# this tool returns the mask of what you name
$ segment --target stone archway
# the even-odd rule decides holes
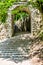
[[[9,8],[7,21],[7,25],[8,37],[12,37],[14,33],[14,25],[13,16],[15,16],[11,14],[11,11],[16,9],[17,8],[22,5],[27,5],[24,3],[22,4],[21,2],[21,4],[17,5],[19,4],[15,5],[14,5],[10,8]],[[29,13],[27,14],[30,14],[30,18],[31,18],[31,14],[29,8],[28,7],[24,7],[23,6],[22,11]],[[13,8],[12,9],[12,7],[13,7]],[[9,29],[10,29],[10,30],[9,31]]]
[[[34,8],[33,7],[29,5],[29,6],[26,7],[21,10],[28,12],[29,14],[30,12],[31,24],[31,35],[35,36],[39,35],[38,34],[41,30],[40,26],[41,28],[43,26],[42,21],[42,17],[40,11],[38,9]],[[27,4],[25,3],[19,3],[21,4],[14,5],[9,8],[8,13],[7,23],[7,27],[8,37],[12,37],[14,31],[13,24],[14,24],[13,19],[13,14],[12,16],[11,11],[18,7],[22,5],[25,6]]]
[[[14,29],[13,32],[12,36],[14,36],[14,34],[18,32],[18,29],[20,33],[20,30],[23,34],[23,32],[27,33],[26,32],[30,33],[31,31],[31,14],[28,8],[29,7],[26,7],[22,6],[24,7],[20,9],[17,13],[25,12],[24,13],[26,14],[27,12],[28,16],[28,17],[23,16],[25,17],[24,20],[25,18],[24,22],[22,19],[22,21],[18,20],[15,24],[14,21],[15,14],[14,13],[10,16],[13,16],[11,17],[12,21],[12,29]],[[15,9],[19,8],[21,6],[17,6]],[[15,25],[15,30],[13,26]],[[22,15],[22,14],[21,13],[21,15]],[[26,19],[26,18],[27,18],[28,19]],[[17,30],[16,31],[16,29],[17,29]]]

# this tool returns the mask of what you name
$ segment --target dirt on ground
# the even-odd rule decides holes
[[[30,60],[32,65],[43,65],[43,40],[37,39],[35,39],[32,44],[30,48],[32,48],[30,50],[30,54],[31,60]]]

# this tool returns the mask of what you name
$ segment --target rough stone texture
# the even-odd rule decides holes
[[[13,26],[14,25],[12,21],[12,14],[11,14],[11,11],[17,7],[21,5],[25,5],[26,3],[24,2],[24,3],[22,3],[21,2],[10,7],[8,11],[8,17],[7,20],[6,19],[7,22],[6,25],[9,25],[7,26],[7,31],[8,31],[8,37],[11,37],[13,35],[14,28],[12,29]],[[13,25],[12,24],[13,24]]]
[[[25,64],[25,65],[43,65],[43,41],[40,40],[39,38],[30,39],[29,34],[26,35],[19,35],[19,36],[16,36],[6,40],[6,41],[0,43],[0,65],[5,65],[6,64],[6,65],[24,65]],[[11,64],[9,64],[10,62],[8,63],[8,61],[11,61],[12,62],[13,61],[15,64],[13,64],[11,63]],[[5,60],[7,60],[6,62]],[[31,62],[29,63],[29,61]],[[2,60],[1,60],[2,57]],[[4,61],[5,61],[5,62]],[[20,63],[20,64],[19,64]]]
[[[5,40],[6,37],[7,39],[7,31],[5,25],[6,24],[0,23],[0,41]]]
[[[14,32],[14,26],[13,28],[14,23],[12,17],[11,11],[15,9],[17,7],[23,5],[23,6],[27,4],[26,2],[22,3],[24,2],[21,3],[20,1],[20,3],[13,5],[9,8],[8,12],[8,16],[5,24],[4,25],[0,23],[0,40],[4,39],[5,38],[12,37],[12,36]],[[39,33],[40,35],[40,32],[43,32],[43,22],[42,17],[43,19],[42,15],[38,9],[32,7],[32,5],[28,5],[27,7],[30,12],[29,15],[30,13],[31,19],[31,32],[30,37],[31,35],[36,37]]]
[[[42,18],[42,16],[39,10],[35,8],[34,8],[30,5],[26,8],[30,8],[29,9],[31,13],[31,33],[33,36],[37,36],[38,34],[41,30],[41,27],[43,30]],[[11,6],[8,11],[8,13],[7,23],[8,27],[7,25],[8,34],[8,37],[11,37],[13,33],[13,31],[14,27],[12,30],[13,25],[11,24],[13,23],[11,19],[12,19],[11,12],[13,10],[18,6],[22,5],[26,5],[26,3],[19,3],[19,4]]]
[[[40,11],[38,9],[34,8],[30,5],[29,8],[31,12],[31,33],[35,36],[37,36],[41,31],[42,28],[43,30],[43,26],[42,15]]]

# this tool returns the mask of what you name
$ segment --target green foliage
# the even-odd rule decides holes
[[[22,9],[26,7],[26,5],[24,6],[20,6],[11,12],[14,16],[14,19],[15,21],[19,19],[23,18],[27,16],[28,16],[30,15],[26,12],[22,11]]]
[[[27,3],[30,4],[32,4],[32,6],[38,8],[43,14],[43,0],[31,0]]]
[[[18,2],[22,0],[0,0],[0,21],[5,22],[7,16],[8,8],[14,4],[14,2]],[[29,0],[31,1],[27,0],[29,1],[28,4],[32,4],[34,7],[38,7],[41,11],[42,10],[43,13],[43,0],[36,0],[36,2],[32,2],[35,0]],[[19,11],[14,12],[17,13]]]
[[[19,12],[15,15],[14,20],[17,20],[23,18],[30,15],[27,14],[29,13],[23,12]]]
[[[42,41],[43,39],[43,31],[39,36]]]
[[[43,11],[43,0],[35,0],[37,1],[33,2],[34,6],[36,5],[42,13]]]
[[[20,10],[22,13],[22,9],[28,6],[25,5],[26,6],[21,5],[23,6],[20,6],[13,10],[12,11],[11,13],[13,14],[17,14]]]
[[[0,0],[0,21],[5,22],[7,14],[8,8],[13,4],[15,3],[13,2],[17,2],[21,0]]]
[[[42,10],[43,13],[43,0],[36,0],[36,4],[37,3],[40,10]]]

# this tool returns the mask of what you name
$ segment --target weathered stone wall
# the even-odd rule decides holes
[[[0,22],[0,41],[1,41],[7,38],[7,30],[5,26],[6,25]]]
[[[32,7],[32,5],[28,5],[30,6],[27,6],[27,9],[28,7],[31,13],[31,35],[36,36],[40,33],[42,26],[43,28],[42,20],[42,16],[39,10],[35,8]],[[12,26],[13,21],[12,20],[12,16],[11,11],[13,10],[18,6],[24,5],[23,6],[27,4],[28,3],[18,3],[18,4],[11,6],[8,11],[8,12],[7,25],[8,25],[7,28],[8,33],[8,37],[10,37],[14,34],[13,33],[14,28],[12,27],[13,25]],[[13,29],[12,30],[12,28],[13,28]]]
[[[11,37],[13,35],[13,30],[15,29],[12,26],[14,26],[12,25],[12,15],[11,12],[13,10],[17,7],[21,5],[26,5],[25,1],[24,3],[18,3],[18,4],[13,5],[9,8],[9,10],[8,10],[8,17],[6,21],[8,22],[6,24],[7,26],[8,35],[6,36]],[[13,29],[12,28],[13,28]]]
[[[43,28],[43,24],[42,21],[43,23],[42,19],[42,15],[40,11],[38,9],[34,8],[30,5],[29,8],[31,12],[31,34],[32,32],[33,36],[37,36],[41,31],[41,29]]]

